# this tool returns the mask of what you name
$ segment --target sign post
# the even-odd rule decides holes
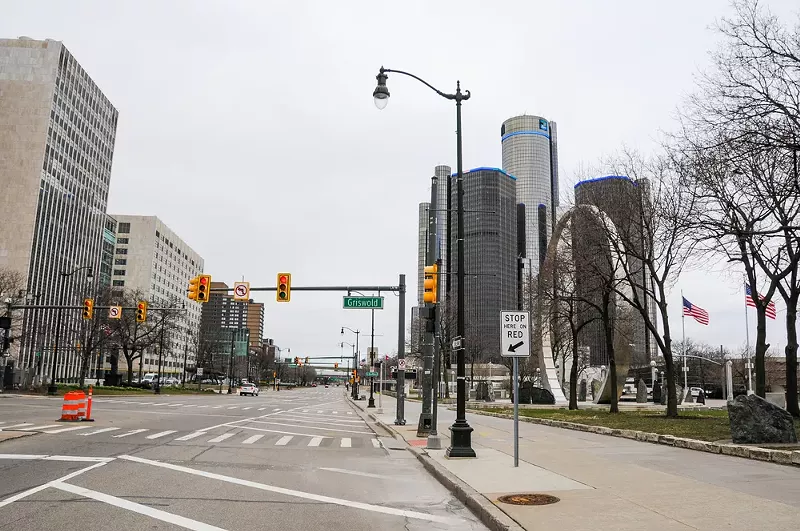
[[[501,311],[501,356],[513,358],[514,427],[514,467],[519,467],[519,444],[518,421],[519,391],[518,357],[530,357],[530,314],[526,311]]]

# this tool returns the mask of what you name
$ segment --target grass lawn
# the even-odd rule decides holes
[[[644,411],[627,411],[615,414],[600,410],[534,409],[519,409],[520,416],[522,416],[571,422],[589,425],[602,426],[614,429],[628,429],[707,441],[730,440],[730,426],[727,411],[714,410],[699,412],[681,412],[679,418],[666,418],[664,414]],[[513,415],[512,409],[504,408],[490,408],[483,411]],[[795,422],[795,428],[800,439],[800,423]]]

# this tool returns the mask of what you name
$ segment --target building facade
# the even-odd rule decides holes
[[[517,194],[515,177],[498,168],[476,168],[465,173],[463,177],[465,284],[465,311],[466,353],[468,361],[476,363],[499,359],[501,326],[500,311],[517,309],[517,216],[516,200]],[[457,297],[458,280],[455,274],[452,283],[452,296]],[[451,244],[455,250],[457,246],[457,231],[453,231]],[[452,189],[454,205],[457,192],[455,184]]]
[[[645,294],[641,286],[648,286],[651,293],[653,288],[652,280],[643,264],[634,256],[641,256],[650,237],[646,235],[642,221],[644,213],[650,206],[649,183],[645,180],[632,180],[624,176],[607,176],[579,182],[575,186],[575,205],[592,205],[607,216],[631,253],[626,260],[632,276],[636,278],[635,287],[639,300],[645,301],[652,322],[656,323],[656,306],[651,296]],[[600,304],[601,291],[594,279],[608,278],[610,274],[610,250],[605,227],[591,216],[577,215],[573,224],[573,252],[576,269],[576,291],[580,299],[594,301],[585,307],[585,319],[589,321],[584,325],[579,338],[580,346],[588,349],[589,366],[595,367],[608,365],[608,356],[602,323],[597,308]],[[652,332],[648,331],[640,314],[634,312],[634,319],[631,326],[632,336],[627,339],[632,348],[631,368],[649,367],[649,362],[656,357],[657,347]],[[626,303],[615,296],[612,300],[612,307]]]
[[[559,192],[557,138],[556,123],[539,116],[522,115],[507,119],[501,126],[502,160],[503,170],[517,178],[517,203],[525,205],[526,218],[524,224],[525,229],[526,255],[525,266],[531,270],[525,273],[525,277],[535,277],[538,273],[540,264],[543,259],[547,244],[555,224],[556,210],[559,205]]]
[[[192,372],[196,362],[197,336],[200,328],[201,312],[200,304],[187,298],[188,281],[203,272],[204,259],[156,216],[116,215],[116,237],[111,282],[112,294],[134,293],[148,301],[150,306],[186,307],[177,323],[177,329],[171,332],[165,343],[165,352],[161,361],[163,374],[182,376],[186,370]],[[134,372],[156,372],[158,368],[158,352],[155,346],[144,351],[142,356],[134,365]]]
[[[111,285],[114,257],[114,253],[116,242],[116,229],[117,221],[111,216],[107,215],[103,231],[102,253],[101,257],[100,268],[99,281],[98,285],[101,291],[103,290],[110,289]]]
[[[21,39],[0,39],[0,178],[3,192],[0,196],[0,267],[24,275],[26,290],[42,305],[79,305],[82,298],[94,294],[101,279],[100,273],[107,203],[117,124],[118,112],[90,76],[60,41]],[[64,311],[58,353],[55,357],[56,312],[43,311],[27,311],[23,317],[23,338],[17,353],[19,365],[26,373],[35,371],[37,376],[50,375],[55,361],[57,380],[75,380],[79,374],[78,337],[81,321],[80,310]],[[92,272],[92,281],[88,281],[86,272]]]

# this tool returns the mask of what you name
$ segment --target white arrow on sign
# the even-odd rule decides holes
[[[235,282],[234,287],[234,301],[249,301],[249,295],[250,287],[249,282]]]
[[[526,311],[501,311],[501,355],[504,357],[530,357],[530,314]]]
[[[111,306],[110,308],[109,306],[108,317],[110,319],[120,319],[122,314],[122,307],[120,306]]]

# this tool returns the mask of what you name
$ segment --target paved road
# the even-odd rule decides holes
[[[369,423],[348,402],[341,387],[263,393],[258,397],[218,395],[96,398],[93,408],[94,423],[64,423],[53,421],[60,415],[60,400],[30,397],[0,397],[0,432],[33,432],[33,435],[0,442],[0,529],[20,530],[79,526],[82,530],[120,528],[141,529],[225,529],[258,528],[307,531],[319,529],[380,530],[432,529],[485,529],[468,510],[426,472],[408,451],[391,449],[390,438]]]

